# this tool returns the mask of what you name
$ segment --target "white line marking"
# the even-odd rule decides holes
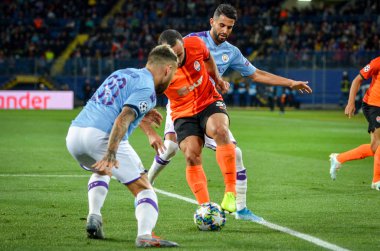
[[[257,223],[267,227],[278,231],[283,232],[301,239],[305,240],[314,244],[318,246],[320,246],[333,251],[349,251],[349,250],[330,243],[309,235],[302,233],[296,231],[264,220],[263,222],[257,222]],[[155,191],[164,195],[178,199],[194,204],[198,205],[197,201],[177,194],[175,194],[168,192],[155,188]]]
[[[166,195],[170,197],[171,197],[185,201],[193,204],[198,205],[198,202],[196,200],[185,197],[184,197],[180,195],[175,194],[161,190],[157,188],[154,188],[156,192]]]
[[[296,237],[305,240],[314,244],[325,248],[334,251],[349,251],[349,249],[342,248],[336,245],[322,240],[307,234],[301,233],[286,227],[281,226],[264,220],[265,221],[257,223],[267,227]],[[51,175],[29,174],[0,174],[0,177],[43,177],[64,178],[69,177],[76,178],[80,178],[89,177],[89,175]],[[196,200],[172,193],[159,189],[155,188],[155,191],[161,194],[197,205],[198,205]]]

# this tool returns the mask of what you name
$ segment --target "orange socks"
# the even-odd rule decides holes
[[[187,166],[186,169],[186,179],[190,188],[195,196],[198,203],[200,204],[205,203],[210,201],[207,185],[207,179],[203,169],[202,165],[198,165],[194,166]]]
[[[223,175],[226,188],[225,187],[225,192],[232,192],[236,194],[236,157],[235,146],[233,143],[229,144],[228,144],[216,147],[216,158],[217,162],[219,165]]]
[[[356,148],[343,153],[341,153],[337,156],[337,160],[341,163],[352,160],[363,159],[367,157],[374,156],[374,159],[373,182],[377,182],[380,181],[380,147],[378,147],[375,153],[372,152],[370,144],[363,144]]]
[[[363,159],[367,157],[373,156],[374,154],[371,149],[371,145],[369,144],[363,144],[356,148],[345,152],[343,153],[338,154],[337,159],[341,164],[347,161],[361,159]]]
[[[380,148],[379,146],[376,150],[374,157],[374,170],[373,179],[373,183],[380,181]]]

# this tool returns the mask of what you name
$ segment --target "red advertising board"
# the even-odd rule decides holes
[[[47,109],[60,110],[68,110],[73,109],[74,105],[74,96],[73,91],[0,91],[0,109],[16,109],[39,110]]]

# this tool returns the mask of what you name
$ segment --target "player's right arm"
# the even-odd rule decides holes
[[[220,90],[223,94],[227,92],[229,88],[229,84],[228,82],[223,80],[220,75],[216,64],[214,59],[210,53],[208,59],[204,61],[208,73],[215,82],[215,86],[216,86],[218,90]]]
[[[355,98],[360,87],[364,80],[362,76],[359,73],[352,82],[352,84],[350,90],[348,102],[345,108],[345,115],[349,117],[350,118],[354,115],[355,109]]]
[[[111,176],[113,167],[118,168],[119,164],[118,160],[116,159],[116,155],[120,142],[125,135],[131,122],[135,120],[136,114],[134,110],[128,106],[124,106],[121,112],[115,120],[109,138],[107,151],[103,159],[97,162],[92,166],[98,173],[102,174],[106,174]]]

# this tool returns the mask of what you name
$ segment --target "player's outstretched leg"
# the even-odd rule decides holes
[[[341,166],[341,164],[337,159],[338,153],[331,153],[329,157],[330,159],[330,176],[332,180],[334,180],[336,179],[336,175],[338,170]]]
[[[178,144],[170,140],[165,140],[164,143],[165,148],[166,146],[166,150],[162,153],[158,155],[156,155],[150,168],[148,172],[148,179],[151,184],[153,184],[155,179],[164,168],[169,164],[171,160],[175,155],[178,150]]]
[[[341,168],[342,164],[348,161],[362,159],[372,156],[374,156],[374,153],[371,148],[371,144],[363,144],[355,148],[350,150],[342,153],[334,153],[330,154],[330,175],[333,180],[335,180],[338,169]]]
[[[256,215],[250,210],[247,208],[246,203],[247,183],[247,179],[246,170],[244,166],[241,149],[240,149],[237,145],[235,149],[236,153],[236,168],[237,172],[236,179],[236,207],[237,209],[235,217],[237,219],[249,221],[259,222],[263,220],[263,218]]]

